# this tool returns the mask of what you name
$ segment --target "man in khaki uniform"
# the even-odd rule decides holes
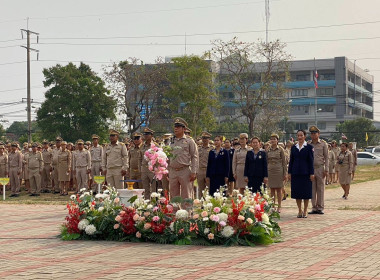
[[[102,171],[106,178],[107,184],[112,186],[118,189],[123,189],[124,184],[123,180],[123,176],[127,175],[128,165],[128,152],[124,143],[118,141],[119,132],[115,130],[110,130],[110,144],[104,148],[102,164]]]
[[[144,157],[145,152],[151,148],[151,147],[154,131],[146,127],[145,129],[144,127],[143,134],[144,142],[140,149],[139,156],[139,165],[140,165],[139,169],[141,172],[142,187],[144,188],[145,192],[144,191],[145,199],[150,199],[150,196],[153,191],[156,181],[155,183],[153,179],[154,177],[154,173],[148,169],[148,162]]]
[[[8,156],[5,152],[5,146],[2,144],[0,144],[0,178],[3,178],[8,177]],[[1,186],[0,191],[1,195],[3,190],[3,189]]]
[[[140,155],[140,150],[142,146],[142,138],[141,140],[142,135],[141,133],[135,132],[133,135],[133,144],[129,151],[128,156],[129,154],[129,179],[134,180],[141,180],[141,173],[139,161]],[[135,183],[134,188],[142,189],[142,182],[137,182],[139,183]]]
[[[84,148],[84,141],[80,139],[77,142],[78,146],[78,150],[75,154],[73,161],[73,164],[75,171],[77,181],[77,185],[78,193],[82,188],[87,190],[88,186],[88,175],[91,171],[91,156],[89,151],[85,149]]]
[[[170,146],[171,140],[173,136],[171,133],[165,133],[163,137],[163,147]],[[167,174],[164,174],[161,183],[162,181],[162,186],[163,190],[167,191],[169,194],[169,179]]]
[[[209,141],[212,135],[210,133],[206,132],[202,132],[201,136],[202,138],[202,145],[198,146],[199,162],[199,166],[197,174],[198,189],[198,200],[202,195],[202,193],[206,186],[206,175],[208,160],[209,153],[212,148],[209,143]]]
[[[341,150],[339,146],[335,140],[334,139],[331,143],[332,147],[332,151],[334,152],[336,160],[337,158],[338,160],[338,155],[339,155]],[[333,183],[337,183],[339,178],[339,165],[336,161],[335,164],[335,175],[333,177]]]
[[[315,180],[312,181],[312,211],[309,212],[309,214],[324,214],[324,201],[325,181],[325,177],[328,176],[329,165],[328,154],[328,147],[327,143],[319,138],[320,134],[320,130],[315,126],[310,126],[309,130],[311,134],[311,139],[308,143],[312,145],[314,149],[314,172]]]
[[[187,122],[181,118],[174,118],[174,131],[175,137],[171,146],[173,150],[173,158],[170,159],[169,168],[169,182],[170,196],[172,197],[180,196],[183,198],[193,198],[193,190],[192,183],[196,178],[196,173],[198,169],[198,151],[197,146],[192,138],[188,138],[185,134],[185,130],[187,126]]]
[[[28,171],[27,160],[29,152],[29,146],[27,142],[24,142],[23,145],[23,150],[21,151],[23,158],[23,167],[22,176],[20,179],[20,186],[21,184],[23,179],[25,183],[25,189],[30,192],[30,188]]]
[[[44,164],[43,160],[42,155],[41,153],[37,151],[38,144],[37,143],[33,143],[32,147],[32,151],[28,156],[27,160],[28,172],[31,190],[31,192],[30,196],[40,196],[41,186],[41,175],[44,168]]]
[[[12,149],[8,156],[8,166],[10,182],[11,189],[11,193],[10,197],[17,197],[19,196],[20,188],[20,176],[22,172],[22,155],[20,151],[18,151],[18,144],[14,141],[11,145],[11,149]]]
[[[51,193],[59,194],[60,192],[58,177],[58,155],[61,149],[60,150],[61,143],[63,139],[62,138],[58,136],[59,137],[56,137],[55,147],[52,148],[52,185],[54,185],[51,191],[53,192]]]
[[[44,167],[41,178],[41,192],[49,192],[49,191],[51,187],[51,177],[50,173],[52,170],[52,152],[50,148],[49,147],[49,143],[47,140],[43,140],[43,144],[42,155],[44,163]]]
[[[99,176],[101,172],[101,165],[103,154],[103,150],[102,146],[100,146],[98,142],[100,137],[94,134],[92,136],[93,146],[92,144],[90,149],[91,159],[91,174],[92,178],[95,176]],[[92,181],[92,189],[95,193],[97,189],[97,184],[93,179]]]

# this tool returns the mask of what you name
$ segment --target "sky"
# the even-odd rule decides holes
[[[78,63],[82,61],[90,65],[93,70],[102,76],[104,67],[111,63],[134,57],[141,59],[146,63],[153,63],[157,57],[177,56],[187,54],[201,55],[209,49],[211,40],[221,39],[227,41],[236,35],[242,42],[254,42],[260,39],[265,41],[265,0],[195,0],[189,1],[151,0],[147,1],[113,0],[108,1],[90,0],[74,0],[56,1],[37,0],[10,1],[0,0],[0,121],[6,128],[14,121],[26,121],[26,50],[19,46],[26,45],[26,38],[22,39],[20,29],[27,29],[39,33],[39,41],[37,45],[36,36],[31,36],[31,47],[39,50],[39,61],[36,53],[31,52],[31,71],[32,119],[36,116],[35,111],[44,100],[43,69],[59,64],[64,65],[71,61]],[[331,58],[339,56],[346,56],[352,60],[356,59],[358,66],[369,71],[375,78],[375,92],[380,87],[380,49],[378,45],[380,41],[380,0],[374,0],[284,0],[270,0],[269,40],[279,39],[287,44],[286,51],[296,59]],[[375,93],[375,119],[380,121],[380,93]]]

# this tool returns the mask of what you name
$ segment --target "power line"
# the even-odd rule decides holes
[[[18,91],[28,89],[26,88],[17,88],[15,89],[10,89],[4,90],[0,90],[0,92],[5,92]],[[44,88],[44,86],[42,85],[40,86],[33,86],[30,88]]]

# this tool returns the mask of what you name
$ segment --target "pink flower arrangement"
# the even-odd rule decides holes
[[[218,213],[222,210],[218,207],[216,207],[212,210],[216,213]]]
[[[163,149],[158,147],[154,144],[152,142],[151,147],[151,148],[147,150],[144,154],[144,158],[148,161],[148,169],[153,172],[158,180],[162,180],[162,178],[164,174],[168,174],[168,168],[167,170],[168,165],[167,161],[168,159],[166,154],[163,150]]]
[[[155,216],[151,219],[155,222],[157,222],[161,219],[160,218],[159,216]]]

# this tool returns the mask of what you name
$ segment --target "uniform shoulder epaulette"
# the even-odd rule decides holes
[[[311,144],[312,142],[312,140],[308,140],[307,143],[307,144]]]

